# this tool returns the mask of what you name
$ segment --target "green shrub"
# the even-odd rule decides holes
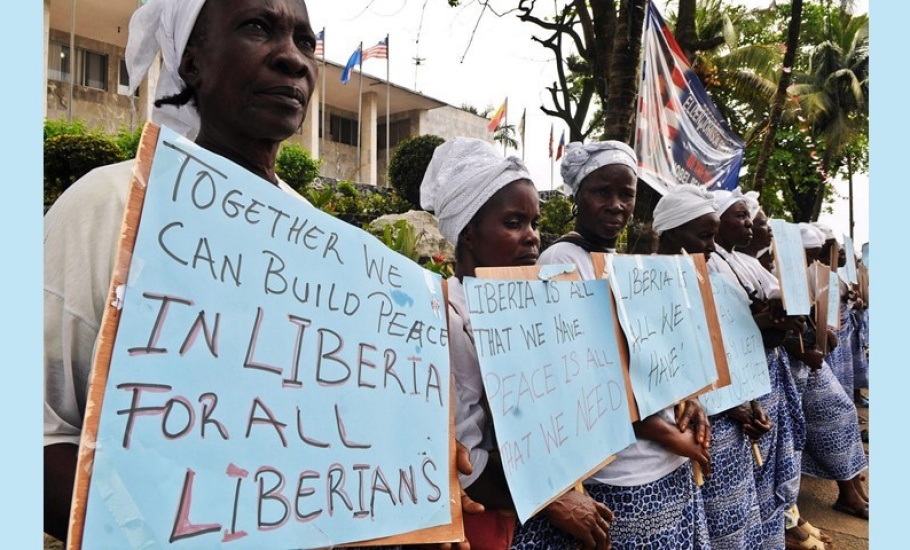
[[[560,236],[571,231],[574,225],[574,219],[571,212],[572,199],[563,195],[555,194],[551,194],[549,198],[545,201],[541,201],[541,217],[539,227],[539,232]]]
[[[398,144],[390,160],[388,172],[390,185],[397,191],[398,195],[412,204],[414,208],[419,208],[420,203],[419,188],[436,147],[444,143],[444,139],[434,135],[421,135],[405,139]]]
[[[279,177],[301,194],[306,194],[306,190],[319,174],[322,163],[322,159],[313,159],[305,149],[299,145],[294,143],[281,145],[276,161],[276,172]]]
[[[91,133],[100,133],[96,131],[90,131],[84,121],[80,119],[70,121],[59,119],[57,120],[45,119],[44,124],[44,138],[45,142],[51,138],[60,135],[85,135]]]
[[[89,133],[80,135],[62,134],[52,137],[45,142],[44,151],[44,174],[45,206],[49,205],[75,181],[94,168],[122,161],[126,158],[113,140],[100,134]]]
[[[123,154],[124,158],[135,158],[136,156],[142,132],[142,126],[132,131],[128,130],[125,126],[121,126],[118,131],[113,137],[116,144]]]

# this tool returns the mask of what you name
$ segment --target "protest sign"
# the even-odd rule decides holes
[[[115,270],[96,357],[80,454],[71,540],[88,548],[157,547],[318,548],[452,524],[450,381],[445,314],[440,278],[387,248],[370,235],[317,210],[300,199],[164,128],[149,125],[144,133]],[[439,541],[461,539],[460,525]]]
[[[857,285],[858,281],[856,265],[856,258],[854,244],[852,240],[848,235],[844,234],[843,237],[846,256],[845,264],[842,269],[844,270],[844,279],[848,284]]]
[[[578,482],[602,467],[609,457],[635,441],[624,376],[616,340],[609,291],[604,280],[584,281],[489,279],[465,277],[463,281],[473,335],[504,470],[519,519],[523,522]],[[477,275],[489,276],[491,269]],[[544,266],[535,270],[550,269],[554,266]]]
[[[735,287],[721,273],[710,274],[710,280],[731,379],[731,385],[701,395],[700,400],[707,414],[714,415],[771,392],[767,361],[760,331],[753,320],[749,304],[739,287]]]
[[[606,255],[607,271],[620,322],[629,350],[630,377],[640,417],[644,418],[688,397],[706,390],[717,381],[719,387],[729,384],[729,377],[719,340],[713,341],[704,302],[711,294],[700,287],[699,276],[707,283],[706,273],[697,273],[693,257],[665,255],[658,256]],[[718,362],[723,362],[724,380],[718,380]]]
[[[827,312],[827,325],[836,330],[841,329],[840,316],[840,309],[841,299],[839,278],[836,272],[829,270],[829,282],[827,290],[827,299],[828,303]]]
[[[775,270],[780,282],[783,305],[788,315],[809,315],[811,310],[811,299],[809,295],[809,286],[806,271],[807,262],[800,232],[799,226],[780,219],[770,219],[769,224],[772,230]]]

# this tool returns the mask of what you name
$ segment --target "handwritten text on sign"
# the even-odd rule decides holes
[[[660,256],[608,255],[611,289],[616,300],[620,323],[628,343],[630,355],[630,378],[641,418],[645,418],[677,402],[717,380],[717,374],[704,307],[698,285],[694,263],[689,256]]]
[[[710,279],[731,379],[731,385],[701,395],[700,400],[707,414],[714,415],[771,392],[767,361],[760,332],[752,317],[749,305],[740,289],[729,282],[726,277],[718,273],[710,274]]]
[[[371,236],[321,212],[295,197],[162,128],[152,169],[133,257],[105,395],[86,517],[86,547],[161,547],[312,548],[400,533],[449,522],[448,467],[449,374],[446,330],[440,279],[382,245]]]
[[[770,219],[769,224],[773,233],[776,272],[780,281],[784,304],[788,315],[808,315],[811,310],[808,279],[806,273],[806,257],[799,226],[780,219]]]
[[[631,444],[634,439],[605,281],[561,282],[474,279],[465,277],[464,284],[474,339],[506,476],[519,518],[524,522],[541,506],[581,479],[609,456]]]

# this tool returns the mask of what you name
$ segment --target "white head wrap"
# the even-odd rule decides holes
[[[589,174],[601,167],[614,164],[628,166],[636,175],[638,162],[634,150],[628,145],[619,141],[607,141],[584,144],[577,142],[570,142],[566,149],[566,155],[562,162],[560,171],[564,182],[571,195],[576,194],[581,183]]]
[[[747,191],[744,195],[751,219],[755,220],[755,218],[761,210],[761,207],[759,201],[759,191]]]
[[[716,204],[716,211],[718,216],[722,216],[724,212],[737,202],[744,202],[748,203],[746,196],[742,193],[739,186],[732,191],[724,190],[713,191]]]
[[[825,237],[824,233],[819,229],[809,223],[801,223],[799,225],[801,237],[804,249],[820,248],[824,245]]]
[[[836,237],[831,227],[823,223],[819,222],[812,222],[812,225],[823,233],[825,240],[836,240]]]
[[[177,72],[189,37],[205,0],[150,0],[135,11],[130,20],[128,42],[126,48],[126,60],[131,92],[137,89],[160,50],[162,62],[154,97],[158,99],[180,93],[186,85]],[[165,125],[181,134],[194,139],[200,125],[197,109],[188,103],[182,106],[167,105],[154,108],[149,118],[158,125]]]
[[[659,235],[665,231],[675,228],[704,215],[715,212],[715,203],[713,195],[700,186],[684,184],[673,187],[668,194],[661,198],[654,209],[652,225],[652,229]]]
[[[529,172],[521,160],[516,157],[503,158],[497,149],[490,143],[479,139],[456,137],[437,147],[426,171],[420,189],[421,208],[433,211],[438,221],[440,231],[445,238],[455,245],[461,232],[479,210],[498,190],[519,179],[531,179]]]

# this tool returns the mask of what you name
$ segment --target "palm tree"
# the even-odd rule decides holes
[[[823,144],[822,169],[829,174],[843,163],[851,164],[845,154],[849,145],[868,133],[869,55],[869,28],[868,15],[853,16],[842,8],[829,16],[829,39],[815,47],[812,52],[808,69],[805,74],[797,75],[797,84],[791,89],[794,96],[798,97],[813,134]],[[823,180],[818,186],[812,212],[812,219],[818,219],[827,186]]]
[[[519,143],[515,137],[516,133],[515,124],[501,124],[496,130],[494,134],[494,141],[499,143],[506,147],[516,150],[519,150]]]

